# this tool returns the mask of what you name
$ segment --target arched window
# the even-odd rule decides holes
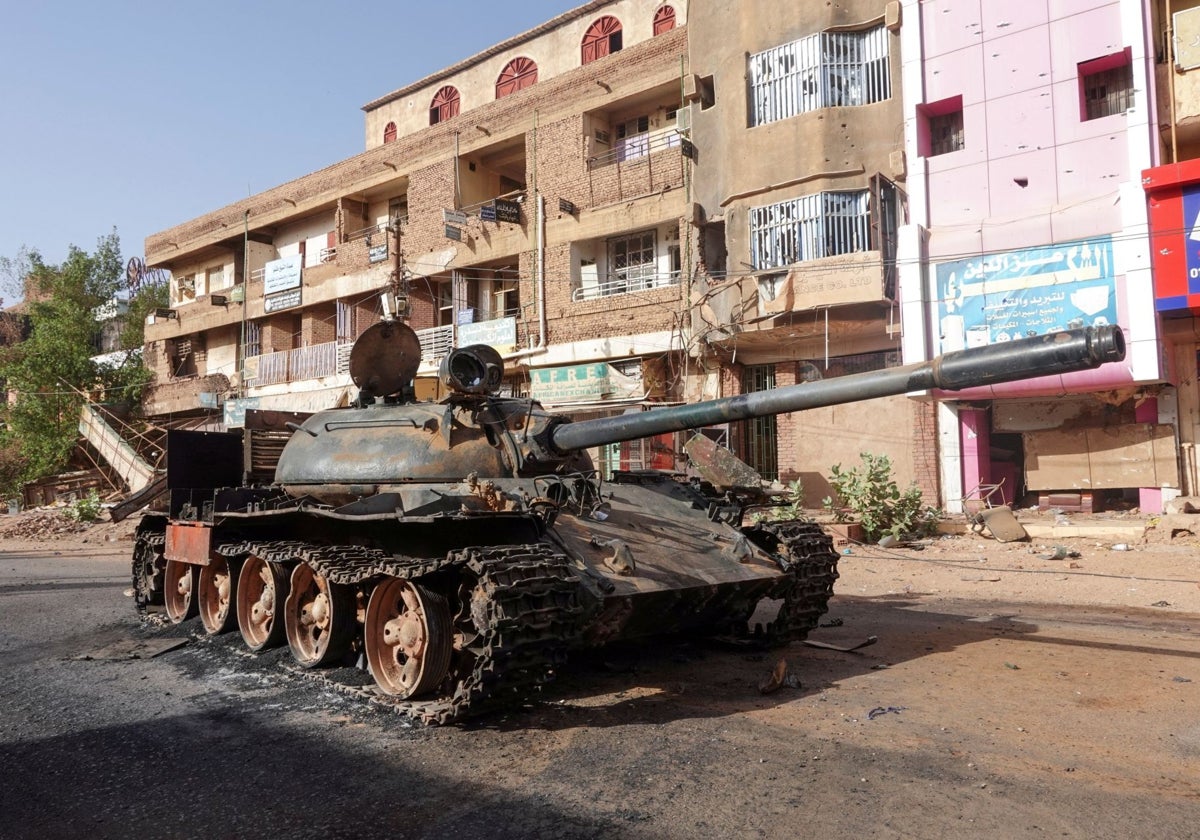
[[[603,16],[591,24],[584,36],[582,42],[582,64],[587,64],[597,59],[622,50],[622,27],[619,20],[611,16]]]
[[[518,57],[511,60],[502,71],[496,82],[496,98],[498,99],[533,85],[537,82],[538,69],[536,64],[533,60],[523,57]]]
[[[455,87],[447,85],[439,89],[433,98],[430,108],[430,125],[438,124],[458,115],[460,106],[460,98],[459,93]]]
[[[664,5],[657,10],[654,17],[653,26],[653,34],[656,36],[662,34],[675,28],[676,22],[675,10],[669,5]]]
[[[397,136],[397,127],[395,122],[389,122],[386,126],[384,131],[383,140],[384,143],[390,143],[396,140]]]

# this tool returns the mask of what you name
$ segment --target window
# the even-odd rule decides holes
[[[1109,56],[1078,64],[1082,97],[1081,118],[1086,121],[1123,113],[1135,106],[1130,48]]]
[[[207,281],[207,292],[211,294],[227,287],[225,269],[223,265],[211,268],[206,271]]]
[[[499,99],[531,86],[537,82],[538,74],[537,64],[527,57],[518,57],[511,60],[502,71],[497,79],[495,97]]]
[[[669,5],[664,5],[655,12],[653,24],[653,35],[657,36],[675,28],[676,22],[675,10]]]
[[[836,255],[869,250],[869,191],[863,190],[818,193],[763,207],[752,208],[750,212],[751,259],[754,269],[767,269]]]
[[[435,125],[450,119],[458,115],[460,107],[460,95],[455,87],[447,85],[439,89],[433,98],[430,108],[430,125]]]
[[[493,309],[491,313],[492,318],[515,317],[520,314],[518,280],[495,280],[492,287],[493,301]]]
[[[389,122],[386,126],[384,131],[383,142],[386,144],[395,141],[397,137],[397,128],[395,122]]]
[[[617,160],[626,160],[643,156],[649,153],[649,116],[642,116],[618,124],[616,128],[616,142],[614,149]]]
[[[176,282],[177,296],[177,302],[184,303],[194,301],[196,297],[196,282],[195,275],[186,275],[178,278]]]
[[[964,149],[963,113],[960,109],[948,114],[931,117],[929,121],[930,135],[930,149],[929,156],[935,156]]]
[[[750,125],[756,126],[826,107],[865,105],[891,98],[890,84],[888,34],[884,26],[879,26],[868,30],[853,32],[823,32],[750,56]]]
[[[964,149],[965,143],[962,96],[958,95],[939,101],[918,106],[918,153],[924,156],[931,157]]]
[[[608,247],[608,289],[600,294],[618,294],[647,289],[657,285],[656,242],[656,232],[651,230],[624,237],[609,239]]]
[[[776,417],[772,415],[744,421],[745,462],[759,473],[764,479],[778,479],[778,450]],[[743,379],[743,393],[754,393],[774,389],[776,385],[775,370],[774,365],[754,365],[745,367]]]
[[[583,37],[581,48],[582,53],[581,64],[587,64],[597,59],[622,50],[622,29],[620,21],[614,17],[605,15],[592,23]]]
[[[261,355],[262,351],[262,337],[261,322],[257,321],[247,321],[245,329],[245,342],[244,357],[251,357]]]

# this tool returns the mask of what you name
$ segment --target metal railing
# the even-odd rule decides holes
[[[583,286],[573,291],[571,299],[575,302],[593,300],[616,295],[640,292],[677,285],[680,281],[680,271],[666,274],[657,274],[644,277],[610,277],[593,285]]]
[[[420,342],[422,360],[428,363],[435,362],[448,354],[455,344],[455,331],[453,325],[449,325],[415,331]]]
[[[651,132],[647,132],[616,140],[611,150],[588,159],[589,169],[615,163],[628,162],[646,157],[656,152],[672,148],[682,148],[682,136],[674,127]]]
[[[247,383],[254,386],[274,385],[335,375],[339,372],[339,362],[340,348],[351,346],[334,341],[321,344],[253,356],[254,363],[247,366],[248,370],[257,366],[257,374]]]

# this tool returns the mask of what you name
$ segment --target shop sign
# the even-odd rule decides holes
[[[387,260],[389,253],[388,243],[371,246],[368,250],[368,258],[369,264],[379,263]]]
[[[521,219],[521,205],[515,201],[500,199],[495,199],[494,204],[497,221],[520,224]]]
[[[290,257],[274,260],[266,263],[264,274],[264,296],[279,292],[297,288],[301,285],[302,263],[302,256],[298,254]]]
[[[600,400],[613,391],[610,375],[610,366],[605,363],[593,363],[582,365],[536,369],[530,370],[531,395],[540,402],[559,403]]]
[[[448,210],[443,210],[443,219],[445,224],[465,225],[467,222],[467,216],[464,212]]]
[[[485,344],[503,351],[511,349],[516,343],[516,320],[513,316],[475,323],[459,324],[457,331],[457,345],[462,347],[474,344]]]
[[[290,291],[283,292],[267,296],[264,301],[264,312],[271,313],[297,307],[301,305],[301,289],[297,288]]]
[[[936,265],[940,353],[1081,327],[1117,324],[1117,305],[1111,237],[1107,235],[1046,246],[985,255]]]
[[[226,428],[243,428],[245,424],[245,414],[247,409],[258,409],[260,401],[260,397],[242,397],[244,398],[226,399],[223,408],[223,418]]]

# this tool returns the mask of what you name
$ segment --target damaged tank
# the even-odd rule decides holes
[[[1125,357],[1124,334],[1115,326],[1080,329],[950,353],[928,362],[630,415],[572,422],[529,399],[499,396],[504,360],[482,344],[450,351],[439,371],[447,396],[433,403],[413,399],[421,348],[414,332],[402,322],[384,321],[367,330],[353,348],[349,372],[361,395],[353,405],[275,424],[250,422],[238,432],[172,432],[168,441],[167,510],[145,513],[136,530],[132,582],[139,610],[163,611],[173,623],[198,615],[210,635],[237,630],[251,652],[286,644],[302,668],[359,663],[368,669],[380,695],[420,721],[444,723],[527,697],[547,680],[571,651],[617,640],[680,632],[785,643],[804,639],[825,612],[837,575],[837,553],[819,525],[804,521],[751,521],[773,500],[753,471],[727,468],[699,436],[688,445],[694,461],[708,463],[702,478],[643,471],[601,476],[586,453],[589,447],[761,416],[931,389],[947,391],[1090,368]]]

